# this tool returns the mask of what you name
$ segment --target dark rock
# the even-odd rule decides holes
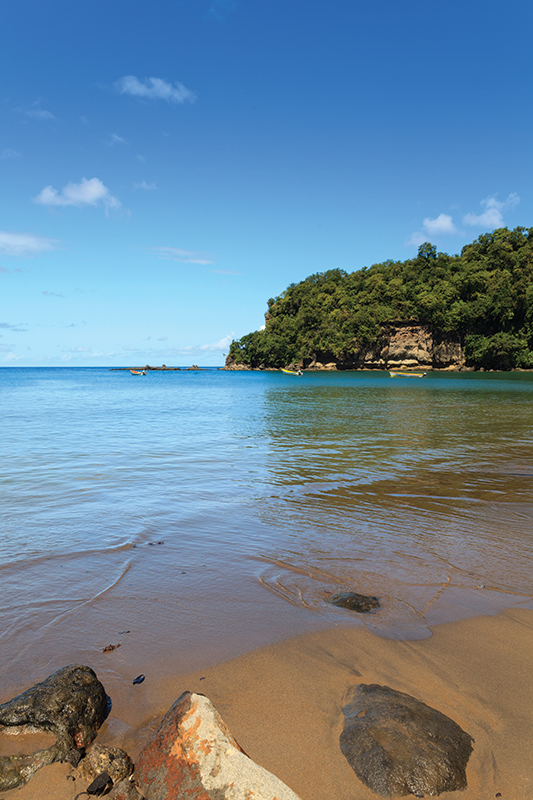
[[[179,798],[193,797],[199,800],[259,800],[299,800],[298,796],[276,777],[250,759],[235,740],[209,700],[203,695],[184,692],[173,705],[162,721],[150,742],[142,750],[136,762],[135,774],[138,785],[150,800],[175,800]]]
[[[96,744],[91,747],[83,761],[80,771],[87,780],[90,780],[105,772],[112,780],[113,784],[117,783],[130,776],[133,771],[133,763],[127,753],[122,749],[100,744]]]
[[[145,679],[145,675],[143,674],[141,674],[135,678],[132,683],[134,684],[132,685],[137,685],[143,683]]]
[[[472,750],[472,738],[448,717],[409,695],[384,686],[361,684],[356,688],[351,702],[343,708],[345,719],[344,729],[340,737],[341,750],[359,779],[376,793],[383,796],[412,794],[417,797],[434,796],[446,791],[462,790],[467,788],[466,766]]]
[[[131,779],[126,779],[116,784],[107,796],[109,800],[144,800],[144,795],[142,795],[136,786],[135,782]]]
[[[59,670],[40,683],[4,704],[0,705],[0,727],[19,728],[18,732],[37,731],[52,733],[57,737],[55,744],[48,748],[29,755],[19,755],[0,757],[0,792],[26,783],[37,770],[56,761],[65,760],[73,749],[80,750],[92,742],[98,729],[106,717],[107,700],[104,688],[90,667],[72,664]]]
[[[72,748],[67,754],[63,760],[70,764],[74,767],[78,766],[82,758],[84,757],[85,753],[84,749],[80,749]]]
[[[367,613],[376,608],[380,608],[380,604],[378,598],[373,596],[367,596],[352,592],[345,592],[330,597],[329,602],[335,606],[344,608],[361,613]]]
[[[104,771],[97,776],[87,788],[86,794],[100,796],[105,794],[113,787],[113,782],[108,773]]]

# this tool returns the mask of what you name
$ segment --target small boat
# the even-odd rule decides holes
[[[426,376],[426,372],[412,372],[394,371],[390,371],[390,377],[416,377],[421,378]]]
[[[131,374],[136,375],[146,375],[146,370],[138,370],[130,369]]]
[[[290,370],[283,368],[281,368],[281,372],[285,374],[293,375],[298,376],[302,376],[303,374],[302,370],[294,371],[295,370]]]

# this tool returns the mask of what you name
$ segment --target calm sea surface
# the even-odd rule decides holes
[[[524,373],[433,373],[422,379],[390,378],[387,372],[306,373],[301,379],[273,372],[150,372],[145,378],[106,369],[0,368],[2,533],[0,550],[2,675],[8,684],[31,668],[40,674],[74,660],[89,663],[111,657],[117,673],[176,658],[185,666],[226,657],[277,638],[333,624],[364,624],[384,636],[420,638],[429,635],[428,625],[521,604],[531,607],[533,564],[533,375]],[[383,609],[366,617],[333,608],[326,601],[329,594],[344,588],[378,595]],[[100,654],[106,644],[121,644],[114,656]]]

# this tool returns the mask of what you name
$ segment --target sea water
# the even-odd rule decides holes
[[[425,378],[392,378],[385,372],[316,372],[297,377],[276,372],[153,371],[144,376],[101,368],[0,368],[2,533],[0,551],[0,619],[1,669],[5,687],[71,662],[101,663],[105,646],[116,646],[112,670],[118,675],[177,663],[185,668],[224,658],[280,638],[329,625],[366,625],[384,637],[420,638],[430,635],[429,625],[521,604],[532,608],[533,541],[533,375],[528,373],[429,373]],[[335,608],[327,600],[344,589],[377,596],[382,608],[366,616]]]

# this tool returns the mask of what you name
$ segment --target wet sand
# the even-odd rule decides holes
[[[282,779],[304,800],[370,800],[377,797],[358,780],[340,752],[339,737],[343,724],[342,705],[358,683],[381,683],[412,695],[451,717],[476,740],[467,770],[468,790],[444,794],[440,797],[480,800],[501,796],[502,800],[525,800],[533,798],[533,762],[531,755],[533,708],[533,611],[514,607],[494,616],[476,617],[433,627],[431,638],[415,641],[385,640],[364,629],[338,626],[288,639],[205,669],[155,681],[148,672],[146,681],[113,697],[113,711],[99,733],[97,741],[124,747],[134,759],[166,710],[185,688],[208,695],[239,742],[252,758]],[[39,771],[25,788],[2,793],[2,798],[71,800],[87,786],[81,778],[67,779],[77,774],[70,766],[57,764]]]

